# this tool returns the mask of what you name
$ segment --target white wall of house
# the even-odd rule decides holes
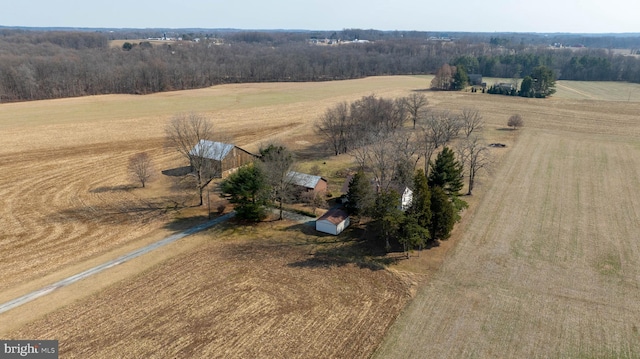
[[[406,211],[411,205],[413,197],[413,193],[411,189],[407,188],[406,187],[401,197],[401,210]]]
[[[344,229],[348,227],[351,219],[347,218],[341,222],[337,225],[328,220],[316,220],[316,230],[325,233],[336,235],[340,234]]]

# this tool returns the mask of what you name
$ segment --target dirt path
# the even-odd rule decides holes
[[[212,227],[233,217],[236,212],[231,212],[215,219],[191,228],[163,239],[104,263],[72,276],[66,278],[43,288],[31,292],[13,300],[0,304],[0,314],[44,296],[60,288],[65,287],[80,280],[88,278],[94,275],[148,253],[166,245],[193,234]]]

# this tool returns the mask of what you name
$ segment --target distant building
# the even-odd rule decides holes
[[[514,84],[510,83],[499,83],[495,85],[497,87],[504,92],[507,92],[515,90],[515,88]]]
[[[483,82],[483,78],[482,74],[469,74],[468,76],[470,85],[479,86],[481,86]]]

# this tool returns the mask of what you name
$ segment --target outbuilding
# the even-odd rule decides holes
[[[327,193],[327,180],[320,176],[302,173],[293,171],[289,171],[287,174],[287,178],[289,179],[292,184],[298,187],[299,192],[312,192]]]
[[[316,230],[320,232],[336,235],[340,234],[342,231],[348,227],[350,223],[350,219],[348,214],[343,210],[338,208],[334,208],[329,210],[322,216],[316,220]]]
[[[192,161],[192,168],[194,160],[198,161],[203,160],[208,162],[208,168],[213,174],[213,178],[224,178],[235,171],[242,166],[252,162],[256,157],[247,151],[235,145],[205,140],[201,140],[189,151]]]

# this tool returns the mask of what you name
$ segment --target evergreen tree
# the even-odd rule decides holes
[[[447,195],[454,197],[459,195],[459,191],[463,188],[463,168],[459,161],[455,160],[455,155],[453,151],[447,147],[445,147],[438,155],[435,161],[431,163],[431,167],[428,179],[428,186],[432,188],[437,186],[443,189]]]
[[[400,226],[399,236],[398,240],[403,247],[404,252],[406,252],[408,258],[409,250],[416,247],[422,248],[428,238],[430,238],[429,229],[421,226],[418,222],[417,218],[409,215],[405,215]]]
[[[403,222],[404,213],[400,209],[400,196],[394,189],[389,191],[381,191],[376,197],[374,206],[372,210],[372,217],[379,225],[382,233],[385,239],[385,247],[387,251],[391,249],[390,242],[390,238],[397,236],[399,228]]]
[[[457,217],[455,209],[446,192],[441,187],[437,186],[432,188],[431,189],[431,201],[430,205],[432,214],[431,223],[429,230],[432,241],[437,239],[444,240],[449,238]]]
[[[469,78],[466,70],[464,66],[457,66],[455,72],[453,76],[453,81],[452,86],[454,90],[460,90],[465,89],[469,82]]]
[[[431,196],[424,171],[420,168],[414,177],[413,193],[413,197],[411,205],[405,214],[405,217],[401,227],[401,231],[399,240],[406,251],[417,246],[422,247],[430,237],[429,229],[431,221]]]
[[[266,217],[266,212],[264,207],[267,201],[269,188],[267,183],[266,176],[258,166],[250,165],[242,167],[228,177],[221,185],[222,196],[228,199],[232,203],[236,204],[235,208],[238,218],[254,221],[260,221]]]
[[[415,218],[418,225],[424,228],[428,228],[430,224],[432,215],[430,207],[431,197],[431,193],[428,186],[428,182],[423,170],[419,168],[414,177],[413,192],[413,196],[411,204],[406,214],[411,217]]]
[[[347,195],[348,202],[345,207],[349,213],[359,216],[367,215],[373,205],[374,197],[373,189],[369,180],[363,171],[359,170],[352,178],[349,184]]]
[[[552,70],[545,66],[537,66],[532,72],[530,76],[533,80],[533,90],[535,97],[543,98],[551,95],[556,92],[555,87],[555,74]]]
[[[534,96],[533,89],[533,79],[529,76],[525,76],[522,81],[521,86],[521,88],[519,92],[519,96],[524,97],[532,97]]]

